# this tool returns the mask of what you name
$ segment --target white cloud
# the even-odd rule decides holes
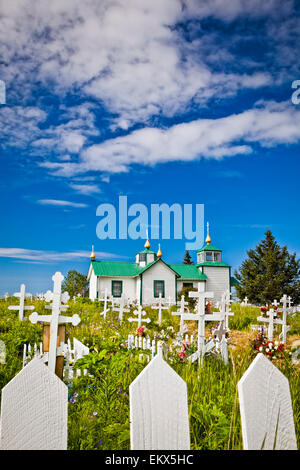
[[[56,163],[49,166],[59,176],[69,176],[90,171],[99,171],[107,173],[116,173],[127,172],[133,164],[151,166],[161,163],[173,161],[192,161],[202,158],[220,159],[231,156],[248,154],[253,151],[252,145],[258,142],[261,146],[270,147],[280,144],[293,144],[300,141],[300,112],[289,103],[259,102],[255,108],[240,113],[217,119],[200,119],[187,123],[178,124],[166,129],[161,129],[150,127],[137,130],[125,136],[119,137],[88,147],[82,152],[81,159],[78,163]]]
[[[88,205],[83,203],[78,203],[62,200],[45,199],[41,199],[37,201],[38,204],[45,205],[55,206],[66,207],[83,208],[88,207]]]
[[[152,116],[158,114],[170,116],[190,106],[193,99],[204,104],[212,97],[223,97],[242,88],[256,88],[272,83],[273,78],[270,73],[258,69],[243,73],[225,70],[236,60],[235,54],[224,47],[216,33],[209,33],[192,42],[186,41],[175,26],[181,21],[202,19],[212,17],[231,22],[238,17],[265,18],[278,16],[280,11],[282,17],[292,11],[292,2],[287,0],[284,6],[277,0],[258,1],[232,0],[228,2],[213,0],[205,2],[194,0],[151,0],[120,0],[95,2],[91,0],[43,1],[37,2],[21,0],[2,4],[0,23],[0,40],[3,47],[3,61],[8,65],[3,69],[4,77],[8,84],[20,83],[20,94],[40,80],[43,85],[62,96],[76,88],[105,105],[109,112],[116,114],[112,126],[128,129],[134,122],[149,122]],[[75,152],[82,147],[87,130],[79,135],[67,135],[65,128],[56,130],[61,137],[61,146]],[[207,56],[215,57],[215,64],[207,62]],[[216,62],[222,53],[224,58],[221,63]],[[48,144],[53,144],[51,132]]]
[[[0,248],[0,257],[7,258],[12,258],[36,262],[52,262],[80,260],[89,260],[91,251],[84,250],[71,252],[59,252],[51,251],[35,250],[20,248]],[[96,252],[97,259],[106,258],[124,258],[126,257],[115,254],[106,252]]]
[[[73,189],[80,194],[87,195],[88,195],[101,192],[100,188],[97,185],[93,184],[70,184],[71,188]]]

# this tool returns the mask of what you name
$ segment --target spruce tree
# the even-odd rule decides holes
[[[258,244],[254,250],[252,249],[247,252],[248,258],[244,260],[238,271],[235,271],[235,276],[241,284],[236,286],[237,295],[242,300],[246,295],[252,304],[259,304],[272,303],[276,298],[279,302],[283,294],[290,295],[294,304],[298,304],[300,300],[300,259],[296,260],[296,253],[292,254],[289,253],[286,246],[280,247],[275,238],[269,229],[265,234],[265,239]]]
[[[185,264],[189,265],[194,264],[188,250],[185,251],[184,261],[183,259],[183,264]]]
[[[62,287],[62,291],[67,291],[69,294],[71,299],[79,294],[83,297],[87,296],[88,294],[88,283],[86,275],[80,273],[75,270],[70,270],[67,275],[63,282]]]

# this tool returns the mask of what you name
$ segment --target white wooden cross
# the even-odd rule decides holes
[[[128,318],[128,321],[133,322],[133,321],[137,321],[138,323],[138,328],[140,327],[142,322],[150,323],[148,322],[152,321],[148,318],[142,319],[142,316],[146,315],[146,312],[143,310],[141,309],[143,308],[142,305],[138,305],[138,310],[134,310],[133,314],[137,315],[137,318],[131,318],[133,317]]]
[[[185,312],[185,306],[188,305],[188,302],[184,300],[184,295],[181,296],[180,306],[180,310],[176,311],[177,312],[172,312],[172,315],[176,316],[180,316],[180,335],[183,335],[184,331],[184,316],[188,314],[190,314],[189,309],[187,314],[187,312]]]
[[[103,312],[100,313],[100,315],[103,315],[104,319],[106,319],[106,315],[109,309],[108,307],[107,309],[107,303],[109,300],[108,295],[108,291],[106,287],[104,293],[104,298],[100,299],[99,300],[99,301],[103,301],[104,303],[104,308]]]
[[[286,339],[287,333],[290,328],[286,323],[287,319],[288,308],[287,305],[290,301],[287,296],[287,295],[284,294],[280,301],[281,302],[283,307],[282,310],[282,317],[281,322],[279,319],[279,321],[282,326],[282,330],[280,335],[279,336],[285,345],[286,342]]]
[[[19,310],[19,320],[22,321],[24,316],[24,310],[34,310],[34,307],[32,306],[24,306],[25,300],[28,297],[32,298],[32,295],[29,293],[25,293],[25,285],[23,284],[21,284],[20,291],[19,293],[14,293],[13,296],[21,298],[20,299],[20,304],[17,306],[9,306],[8,309],[11,310]]]
[[[224,320],[219,323],[218,327],[214,329],[212,334],[214,335],[216,342],[216,349],[221,351],[221,355],[226,365],[228,362],[228,350],[227,341],[225,335],[228,331],[226,327],[224,327],[225,320],[224,322]]]
[[[160,292],[159,297],[159,302],[157,306],[153,306],[152,308],[154,309],[158,309],[158,322],[160,326],[162,319],[162,311],[163,309],[167,309],[170,307],[166,306],[163,306],[162,301],[162,296]]]
[[[208,317],[214,316],[214,314],[209,314],[205,315],[205,307],[206,299],[215,297],[213,292],[200,292],[200,283],[197,292],[191,291],[189,293],[189,297],[197,298],[197,311],[196,316],[197,314],[198,328],[198,350],[201,354],[204,349],[205,343],[205,321],[207,321],[210,319]],[[215,318],[218,320],[220,317]]]
[[[61,301],[69,298],[68,293],[61,294],[61,286],[64,276],[60,272],[56,272],[52,277],[54,284],[53,293],[49,291],[47,292],[46,297],[47,301],[52,300],[52,315],[38,315],[35,311],[30,315],[29,319],[32,323],[43,322],[50,322],[50,338],[48,358],[48,365],[49,369],[55,372],[56,359],[57,353],[57,341],[58,325],[61,323],[71,323],[75,326],[80,323],[80,317],[76,314],[70,317],[60,315],[61,310],[66,310],[67,306],[62,306]]]
[[[240,305],[247,306],[248,304],[248,302],[249,298],[248,300],[247,295],[243,300],[242,304]]]
[[[257,318],[258,321],[264,322],[268,324],[268,340],[272,342],[273,338],[274,324],[278,324],[279,321],[281,324],[281,320],[275,320],[274,316],[275,317],[277,313],[277,311],[276,313],[272,307],[271,309],[267,311],[267,314],[269,318],[262,317],[262,316]]]
[[[130,312],[130,309],[126,308],[125,309],[126,300],[125,296],[122,296],[120,300],[120,304],[119,307],[115,307],[114,306],[113,311],[118,311],[119,313],[119,317],[120,323],[122,323],[123,317],[123,313],[126,312]]]
[[[223,315],[224,313],[225,321],[225,327],[229,332],[229,316],[234,316],[234,314],[230,309],[230,301],[231,303],[230,297],[230,293],[228,296],[228,292],[230,291],[227,291],[222,295],[220,304],[219,305],[219,310]]]
[[[6,348],[5,344],[1,339],[0,342],[0,364],[5,364],[6,362]]]

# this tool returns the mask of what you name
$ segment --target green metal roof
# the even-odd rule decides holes
[[[173,269],[171,265],[166,264],[163,260],[158,259],[142,267],[138,263],[130,262],[103,261],[91,261],[95,275],[100,276],[105,276],[109,277],[113,276],[128,277],[135,277],[139,275],[148,269],[156,263],[161,262],[165,264],[169,268],[174,271],[175,274],[178,275],[177,270]]]
[[[92,261],[92,265],[94,270],[95,275],[104,276],[122,276],[134,277],[139,274],[141,269],[138,263],[128,262],[106,261]]]
[[[207,245],[204,245],[201,249],[197,250],[197,253],[205,251],[219,251],[219,252],[223,251],[210,244],[205,244]]]
[[[233,285],[238,285],[240,284],[238,280],[233,276],[231,276],[230,279],[230,284]]]
[[[180,265],[174,264],[170,264],[172,265],[168,265],[176,272],[177,272],[180,277],[184,279],[195,279],[200,280],[198,279],[206,280],[207,276],[199,271],[197,267],[195,265],[191,265],[179,264]]]
[[[155,254],[155,252],[146,248],[147,249],[145,249],[142,251],[137,254],[145,254],[143,253],[148,254]]]
[[[202,266],[206,266],[223,267],[229,267],[231,266],[227,264],[222,262],[210,262],[206,261],[208,262],[203,262],[196,265],[197,267]]]

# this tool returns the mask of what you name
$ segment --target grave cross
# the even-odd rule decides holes
[[[143,309],[142,311],[142,305],[138,305],[138,310],[134,310],[133,314],[137,315],[137,318],[131,318],[133,317],[128,318],[128,321],[133,322],[133,321],[137,321],[138,323],[138,328],[140,327],[142,322],[150,323],[148,322],[152,321],[148,318],[142,319],[142,316],[146,315],[146,313]]]
[[[177,312],[172,312],[172,315],[177,316],[177,315],[180,316],[180,335],[183,335],[184,331],[184,319],[185,315],[190,314],[189,310],[187,314],[185,311],[185,306],[188,305],[188,302],[184,300],[184,295],[181,296],[180,306],[180,310],[176,311]]]
[[[25,293],[25,285],[23,284],[21,284],[20,291],[19,293],[14,293],[13,295],[20,298],[20,304],[17,306],[9,306],[8,309],[11,310],[19,310],[19,320],[22,321],[24,316],[24,310],[34,310],[34,307],[32,306],[26,306],[24,305],[26,297],[31,297],[32,299],[32,295],[28,293]]]
[[[162,301],[162,296],[160,292],[159,297],[159,302],[157,306],[153,306],[152,308],[154,309],[158,309],[158,322],[160,326],[162,319],[162,311],[163,309],[167,309],[170,307],[166,306],[163,306]]]
[[[287,305],[290,301],[285,293],[282,298],[280,300],[283,306],[282,311],[282,319],[280,322],[282,326],[281,337],[283,343],[286,343],[286,337],[287,333],[290,328],[287,324],[286,322],[287,318],[288,309]]]
[[[109,299],[108,298],[108,294],[107,287],[104,292],[104,297],[103,299],[99,299],[99,301],[103,301],[104,303],[104,308],[103,312],[100,313],[100,315],[103,315],[104,319],[106,319],[106,315],[109,309],[108,307],[107,309],[107,303]]]
[[[30,315],[29,319],[32,323],[43,322],[50,322],[50,345],[49,343],[48,365],[49,369],[55,372],[56,359],[57,351],[57,341],[58,325],[61,323],[71,323],[75,326],[79,324],[80,320],[79,316],[75,314],[71,317],[64,316],[60,315],[61,310],[65,310],[68,306],[62,306],[61,303],[62,299],[66,299],[69,297],[67,293],[61,294],[61,284],[64,278],[64,277],[60,272],[56,272],[52,277],[54,284],[53,293],[48,292],[45,298],[53,300],[52,305],[52,315],[38,315],[35,311]]]
[[[122,323],[123,317],[123,313],[126,312],[130,312],[130,309],[126,309],[125,306],[125,298],[123,295],[120,300],[120,306],[118,307],[114,307],[113,311],[119,311],[119,317],[120,323]]]
[[[270,341],[274,340],[273,339],[274,324],[282,324],[282,320],[276,319],[274,318],[277,314],[278,313],[271,308],[267,313],[267,314],[269,318],[262,317],[258,317],[257,320],[260,321],[267,323],[268,323],[268,340]]]
[[[197,292],[191,291],[189,293],[189,297],[197,298],[197,309],[198,333],[198,349],[200,353],[204,350],[205,342],[205,321],[209,319],[213,314],[209,314],[205,315],[205,302],[207,298],[214,298],[214,292],[200,292],[200,283]]]
[[[231,303],[230,297],[230,293],[228,297],[228,292],[230,291],[226,291],[222,296],[219,310],[223,315],[224,313],[225,321],[225,327],[227,330],[228,332],[229,328],[229,316],[234,316],[234,314],[230,309],[230,301]]]

